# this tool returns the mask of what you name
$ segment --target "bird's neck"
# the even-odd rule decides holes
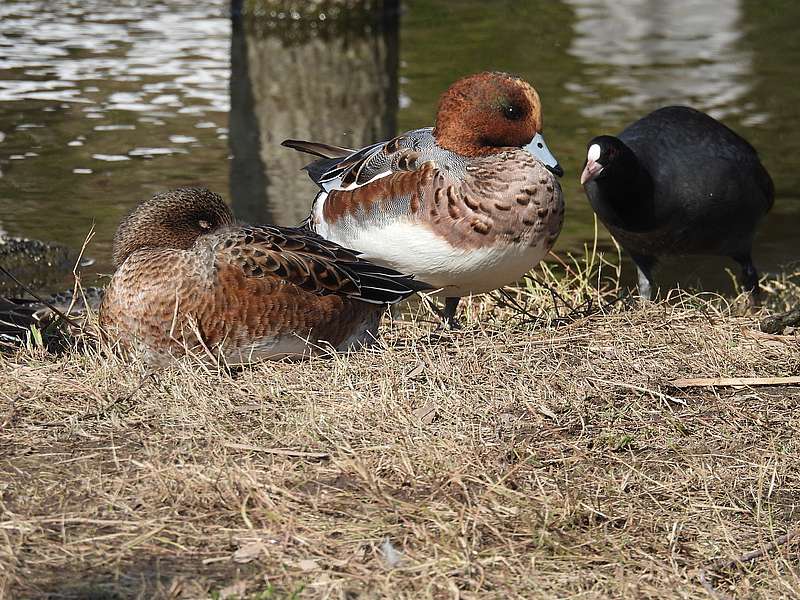
[[[645,229],[653,220],[655,215],[653,199],[654,189],[652,177],[647,170],[637,161],[626,168],[597,179],[593,182],[596,186],[599,201],[594,208],[603,221],[610,225],[628,229]]]

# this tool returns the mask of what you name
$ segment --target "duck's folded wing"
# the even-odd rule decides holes
[[[432,135],[432,128],[422,128],[401,135],[387,141],[382,141],[344,155],[346,149],[319,143],[294,140],[286,140],[281,145],[321,157],[305,167],[313,181],[325,191],[338,190],[351,190],[391,174],[399,170],[408,170],[419,164],[418,157],[428,149],[435,147],[435,141]]]
[[[337,294],[376,304],[390,304],[403,300],[415,292],[430,289],[428,284],[414,280],[412,276],[373,264],[360,258],[357,252],[349,250],[304,229],[272,226],[244,227],[229,234],[216,245],[217,257],[238,268],[248,277],[274,277],[319,295]]]

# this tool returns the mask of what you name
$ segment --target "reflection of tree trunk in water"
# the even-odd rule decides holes
[[[237,32],[235,18],[232,62],[230,135],[232,152],[231,185],[234,210],[240,218],[255,221],[270,221],[284,225],[297,224],[307,216],[316,188],[301,170],[312,158],[279,146],[285,138],[311,139],[351,147],[358,147],[393,136],[396,131],[398,55],[398,0],[345,1],[322,3],[340,8],[335,11],[330,9],[323,21],[316,15],[303,15],[296,20],[260,16],[252,8],[253,3],[266,14],[282,9],[289,15],[291,1],[260,0],[246,4],[251,11],[243,17],[245,26]]]
[[[247,43],[243,28],[241,9],[241,0],[234,0],[232,4],[232,29],[229,132],[230,148],[233,158],[230,169],[230,188],[235,216],[245,222],[258,223],[273,222],[267,204],[267,194],[268,180],[260,154],[260,143],[258,122],[248,72]]]

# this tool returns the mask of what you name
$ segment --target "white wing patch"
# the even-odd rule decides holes
[[[333,190],[349,191],[353,190],[373,182],[379,179],[390,175],[394,172],[387,170],[376,175],[369,180],[362,183],[354,182],[348,186],[342,187],[341,183],[344,176],[343,175],[329,181],[322,183],[322,187],[325,192],[335,191]]]

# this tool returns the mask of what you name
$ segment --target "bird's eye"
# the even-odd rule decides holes
[[[205,220],[199,220],[198,224],[201,229],[206,230],[210,229],[211,226],[209,222]]]
[[[519,120],[522,116],[522,111],[516,105],[510,104],[506,104],[502,106],[502,110],[505,118],[514,121]]]

